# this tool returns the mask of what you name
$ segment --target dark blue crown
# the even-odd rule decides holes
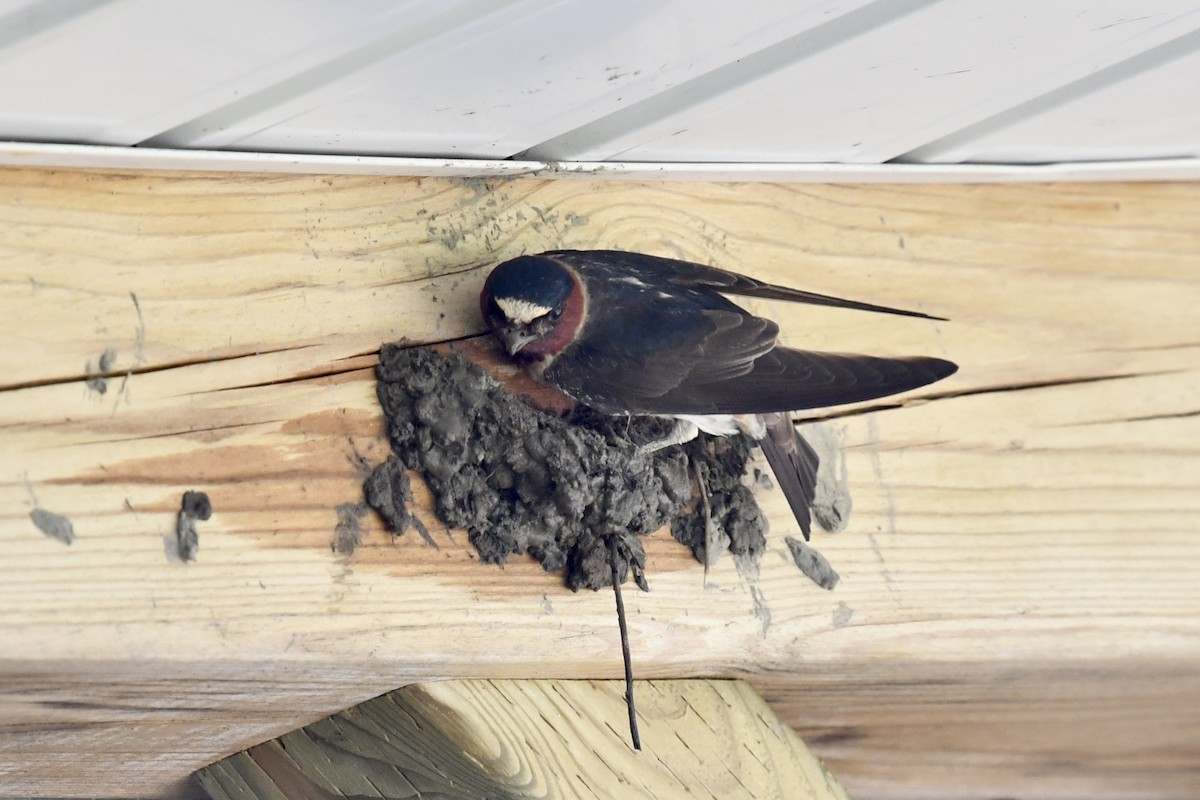
[[[570,294],[575,283],[565,268],[552,259],[538,255],[519,257],[500,264],[492,272],[486,281],[486,290],[492,298],[503,297],[526,300],[548,308],[559,307]]]

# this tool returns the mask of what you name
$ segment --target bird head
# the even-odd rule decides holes
[[[492,332],[501,340],[510,355],[533,359],[556,355],[573,339],[582,321],[584,306],[583,290],[573,272],[552,258],[544,256],[524,256],[499,264],[490,274],[481,293],[481,311]]]

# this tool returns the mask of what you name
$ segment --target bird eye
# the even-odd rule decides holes
[[[563,310],[560,306],[552,310],[549,314],[549,318],[553,321],[557,320],[562,316]]]

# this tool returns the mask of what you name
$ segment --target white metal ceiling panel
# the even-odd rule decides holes
[[[1200,4],[1193,0],[700,0],[64,0],[0,0],[0,139],[172,148],[546,161],[740,163],[1033,162],[1197,156],[1200,137]]]
[[[732,4],[726,0],[525,0],[442,31],[362,72],[313,89],[254,115],[228,121],[218,130],[155,142],[196,146],[278,151],[346,152],[464,157],[508,157],[555,136],[671,88],[862,5],[869,0],[756,0]]]
[[[399,2],[395,0],[363,0],[334,4],[326,0],[203,0],[124,0],[118,1],[54,0],[19,9],[0,19],[0,28],[9,21],[11,36],[0,36],[0,131],[9,138],[119,144],[133,144],[266,85],[278,83],[360,45],[383,29],[406,25],[413,18],[449,4],[438,0]]]
[[[1200,33],[1195,33],[1186,42],[1178,40],[1180,53],[1164,52],[1158,62],[1132,71],[1127,77],[1104,75],[1084,92],[1072,92],[1065,97],[1046,96],[1043,102],[1024,107],[906,154],[904,161],[922,163],[999,163],[1034,164],[1067,161],[1091,161],[1156,158],[1200,157]],[[1156,50],[1146,55],[1160,55]]]
[[[23,9],[27,9],[38,4],[38,0],[0,0],[0,23],[4,22],[2,18],[15,13]]]
[[[851,25],[844,35],[809,41],[823,32],[819,29],[797,38],[795,59],[716,92],[695,91],[696,102],[672,109],[669,96],[652,99],[635,126],[616,131],[599,121],[590,126],[600,134],[590,138],[588,128],[575,132],[570,142],[550,142],[534,150],[538,157],[589,160],[670,161],[883,162],[1200,28],[1200,10],[1194,0],[947,0],[937,3],[907,3],[912,13],[895,15],[904,0],[865,7],[859,16],[878,15],[877,26]],[[666,113],[657,113],[653,103],[663,103]]]

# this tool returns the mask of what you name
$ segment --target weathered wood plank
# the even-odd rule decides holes
[[[747,684],[736,681],[651,681],[638,684],[646,746],[636,753],[623,738],[624,684],[613,681],[510,681],[476,680],[414,685],[391,692],[205,767],[196,776],[213,798],[384,797],[592,798],[609,796],[658,798],[714,798],[847,800],[836,780]]]
[[[846,186],[669,184],[73,172],[8,169],[0,175],[0,719],[0,795],[173,795],[183,775],[219,757],[410,681],[454,677],[618,677],[621,667],[610,596],[569,593],[531,562],[480,568],[462,532],[447,532],[425,513],[438,550],[409,535],[393,542],[371,515],[361,518],[362,544],[351,557],[330,552],[340,505],[358,501],[362,466],[385,457],[371,368],[380,342],[447,340],[481,331],[475,298],[487,265],[518,253],[554,247],[619,247],[710,261],[804,288],[939,313],[947,324],[754,303],[781,323],[788,343],[815,348],[947,356],[963,366],[953,379],[869,415],[826,415],[823,425],[843,442],[854,511],[847,532],[815,540],[843,577],[831,595],[811,587],[791,565],[782,536],[791,531],[785,502],[775,491],[761,494],[774,527],[757,581],[744,580],[726,560],[708,573],[662,534],[648,540],[650,594],[627,595],[635,660],[641,676],[748,675],[847,783],[870,796],[1019,794],[1065,797],[1116,786],[1186,797],[1200,758],[1194,672],[1178,667],[1200,658],[1200,493],[1200,343],[1196,336],[1200,185]],[[197,562],[172,563],[165,554],[184,490],[207,492],[216,513],[200,524]],[[70,518],[77,536],[70,547],[41,533],[29,518],[35,506]],[[1114,753],[1113,734],[1124,727],[1153,744]],[[1061,732],[1051,749],[1028,730]],[[1109,726],[1084,723],[1102,702]]]

